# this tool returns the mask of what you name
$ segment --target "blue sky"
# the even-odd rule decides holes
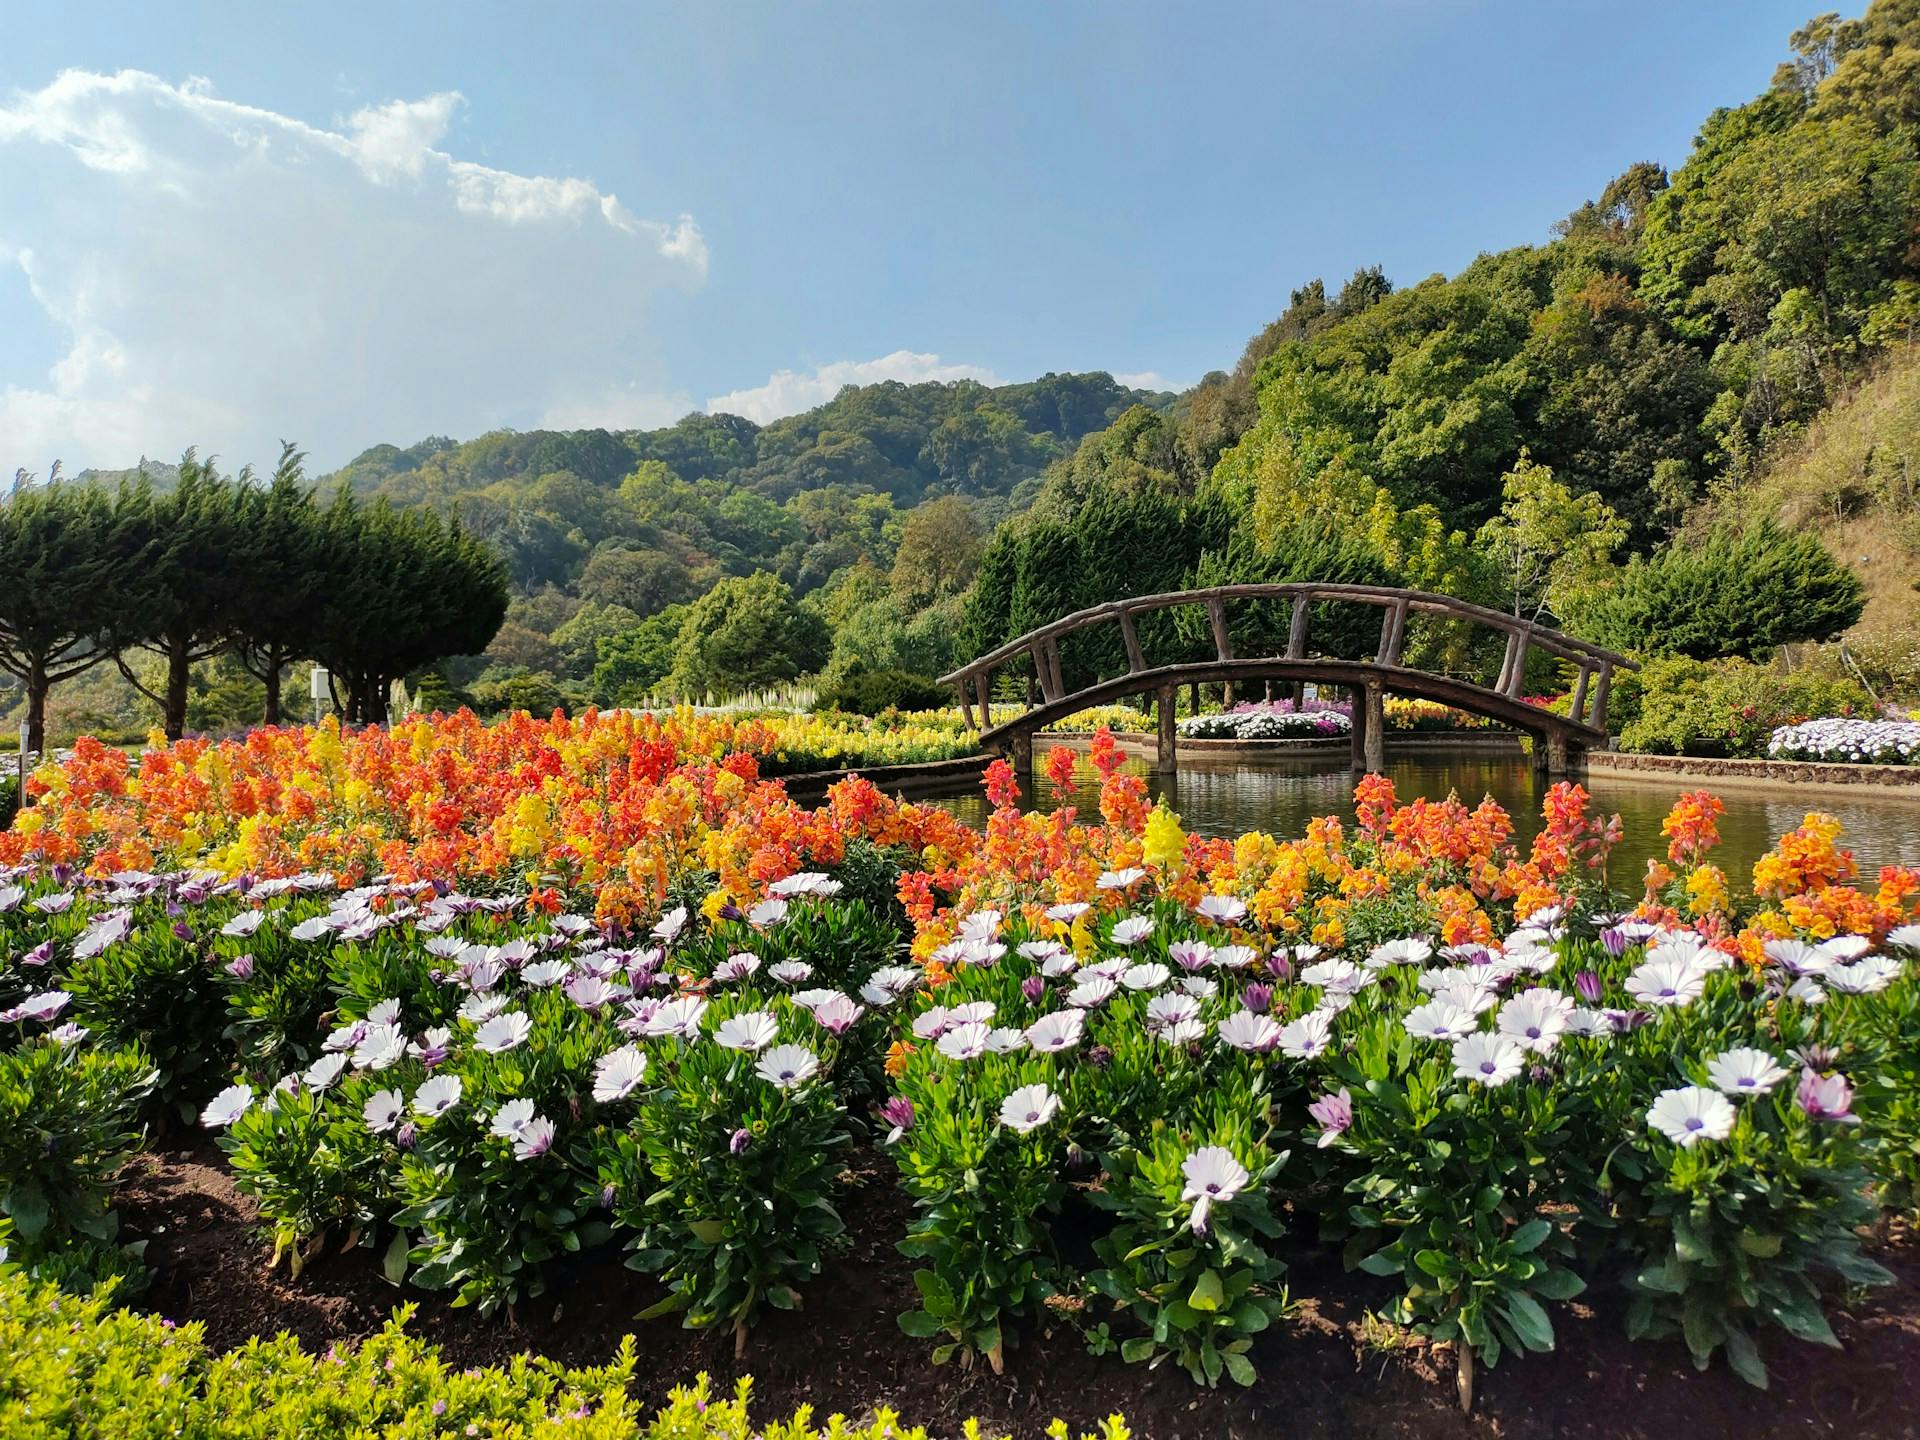
[[[838,379],[1101,369],[1183,383],[1228,364],[1302,281],[1378,262],[1398,284],[1462,266],[1480,251],[1530,241],[1635,160],[1679,164],[1703,116],[1762,90],[1808,2],[1518,3],[835,5],[143,4],[10,0],[0,60],[0,447],[0,466],[129,462],[197,443],[233,461],[270,462],[275,436],[300,437],[327,466],[376,441],[544,423],[655,424],[722,398],[761,419],[829,396]]]

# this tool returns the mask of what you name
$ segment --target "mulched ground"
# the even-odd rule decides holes
[[[894,1317],[915,1303],[909,1265],[893,1249],[909,1210],[884,1161],[872,1164],[841,1206],[855,1243],[809,1291],[802,1312],[766,1312],[737,1363],[730,1335],[684,1331],[673,1318],[637,1324],[631,1318],[662,1292],[606,1249],[553,1264],[546,1293],[508,1317],[486,1320],[425,1293],[389,1287],[369,1249],[315,1260],[296,1282],[267,1269],[251,1203],[234,1189],[217,1148],[203,1144],[143,1156],[120,1196],[121,1217],[133,1238],[145,1238],[156,1281],[142,1303],[172,1319],[204,1321],[210,1343],[223,1350],[286,1328],[315,1348],[373,1333],[404,1298],[419,1304],[412,1327],[460,1363],[493,1362],[526,1350],[581,1364],[602,1362],[629,1330],[637,1337],[643,1401],[705,1370],[727,1389],[739,1373],[755,1377],[756,1413],[766,1419],[804,1403],[859,1418],[884,1403],[938,1435],[956,1435],[965,1416],[978,1415],[990,1432],[1036,1437],[1055,1414],[1082,1428],[1120,1410],[1141,1440],[1243,1437],[1656,1437],[1660,1440],[1805,1436],[1910,1437],[1920,1429],[1920,1247],[1903,1237],[1880,1255],[1898,1279],[1835,1317],[1842,1353],[1775,1336],[1764,1343],[1774,1385],[1763,1395],[1718,1368],[1696,1374],[1682,1346],[1626,1342],[1617,1305],[1605,1296],[1556,1320],[1561,1344],[1554,1354],[1514,1359],[1480,1376],[1475,1414],[1457,1413],[1451,1359],[1365,1323],[1371,1293],[1322,1257],[1294,1261],[1293,1293],[1316,1296],[1256,1341],[1257,1386],[1202,1392],[1179,1370],[1152,1371],[1089,1355],[1070,1326],[1032,1337],[1009,1353],[1006,1375],[930,1365],[927,1344],[902,1335]]]

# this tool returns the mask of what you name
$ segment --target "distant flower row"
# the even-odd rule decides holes
[[[1906,765],[1920,760],[1920,722],[1911,721],[1823,718],[1782,727],[1772,731],[1767,752],[1771,758],[1828,762]]]

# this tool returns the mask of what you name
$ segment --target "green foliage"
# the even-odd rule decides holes
[[[645,619],[626,631],[597,639],[590,688],[596,699],[609,704],[633,703],[657,694],[672,668],[675,648],[688,608],[684,606],[673,606]]]
[[[110,1190],[144,1138],[141,1113],[157,1077],[150,1061],[136,1050],[107,1048],[43,1038],[0,1052],[0,1214],[10,1221],[17,1241],[14,1258],[34,1267],[50,1265],[49,1277],[81,1283],[107,1275],[138,1273],[115,1244],[119,1224],[110,1204]]]
[[[762,572],[724,580],[687,609],[674,645],[672,667],[664,682],[665,688],[683,698],[721,697],[784,683],[821,668],[831,643],[822,621],[796,604],[790,588],[775,575]]]
[[[1615,1167],[1621,1188],[1634,1194],[1627,1245],[1636,1257],[1627,1327],[1630,1338],[1681,1335],[1701,1370],[1723,1345],[1731,1367],[1746,1382],[1764,1388],[1768,1377],[1753,1332],[1758,1326],[1777,1326],[1799,1339],[1840,1348],[1824,1314],[1819,1281],[1834,1276],[1850,1284],[1889,1283],[1892,1274],[1861,1255],[1857,1230],[1874,1216],[1865,1196],[1864,1143],[1857,1127],[1812,1119],[1796,1104],[1789,1082],[1742,1104],[1731,1135],[1722,1143],[1682,1148],[1653,1133]]]
[[[635,1399],[634,1348],[624,1341],[604,1367],[572,1368],[544,1358],[520,1356],[507,1365],[460,1367],[405,1331],[411,1308],[401,1307],[383,1331],[356,1346],[333,1346],[322,1356],[307,1351],[288,1333],[216,1356],[197,1322],[177,1328],[157,1317],[112,1309],[106,1293],[74,1298],[16,1275],[0,1274],[0,1345],[11,1362],[0,1382],[0,1431],[22,1440],[93,1434],[148,1440],[185,1435],[241,1440],[342,1434],[540,1436],[548,1440],[698,1440],[763,1433],[771,1440],[929,1440],[925,1429],[904,1425],[896,1411],[879,1404],[864,1423],[835,1415],[819,1430],[807,1411],[765,1424],[749,1416],[750,1379],[741,1379],[731,1399],[715,1396],[704,1373],[690,1386],[675,1387],[648,1419]],[[1128,1440],[1126,1425],[1115,1415],[1101,1429],[1099,1440]],[[1057,1421],[1047,1434],[1067,1440],[1067,1429]]]
[[[952,692],[929,677],[900,670],[869,670],[856,666],[847,670],[818,693],[819,708],[872,716],[889,709],[916,710],[939,708],[951,700]]]
[[[1674,543],[1650,560],[1637,559],[1620,572],[1612,588],[1585,596],[1573,609],[1582,633],[1612,647],[1654,655],[1685,655],[1697,659],[1767,657],[1778,645],[1833,638],[1860,618],[1864,601],[1863,585],[1810,534],[1788,534],[1768,520],[1744,530],[1719,526],[1700,539]]]
[[[579,705],[571,690],[545,675],[518,675],[480,681],[473,689],[472,704],[478,714],[493,716],[522,711],[542,720],[557,711],[566,711]]]
[[[1722,754],[1740,757],[1764,757],[1772,730],[1808,719],[1873,713],[1870,698],[1853,680],[1810,670],[1788,672],[1739,660],[1707,662],[1671,657],[1649,662],[1638,680],[1638,701],[1627,711],[1619,732],[1623,749],[1653,754]]]
[[[296,1279],[306,1261],[344,1224],[352,1237],[372,1242],[374,1225],[392,1210],[382,1174],[385,1146],[354,1108],[333,1106],[324,1093],[301,1087],[274,1096],[273,1103],[251,1106],[222,1136],[220,1142],[239,1185],[255,1199],[262,1221],[270,1228],[274,1246],[270,1266],[287,1256]],[[349,1097],[364,1100],[378,1088],[373,1082],[357,1081],[349,1089]]]
[[[1222,1096],[1206,1128],[1155,1127],[1138,1148],[1126,1148],[1104,1158],[1109,1176],[1096,1201],[1119,1217],[1114,1229],[1095,1245],[1107,1267],[1088,1276],[1090,1284],[1148,1332],[1120,1343],[1125,1360],[1152,1363],[1169,1355],[1200,1384],[1216,1386],[1223,1374],[1242,1386],[1252,1385],[1251,1336],[1266,1330],[1284,1306],[1275,1284],[1285,1267],[1261,1244],[1282,1234],[1268,1199],[1275,1174],[1287,1157],[1273,1154],[1265,1142],[1270,1115],[1244,1093]],[[1201,1224],[1193,1220],[1194,1205],[1182,1167],[1186,1157],[1210,1146],[1227,1150],[1248,1174],[1244,1192],[1213,1208]]]
[[[1533,463],[1524,450],[1519,460],[1504,478],[1501,511],[1482,525],[1476,543],[1490,554],[1509,581],[1512,614],[1535,619],[1550,611],[1557,613],[1580,587],[1591,585],[1627,537],[1628,528],[1592,490],[1578,496],[1554,478],[1551,468]]]
[[[662,1274],[672,1293],[649,1314],[682,1311],[688,1328],[727,1324],[742,1338],[762,1304],[789,1311],[802,1303],[800,1287],[817,1276],[844,1227],[832,1203],[843,1149],[849,1142],[844,1115],[826,1075],[833,1056],[826,1055],[820,1074],[792,1088],[777,1088],[755,1073],[756,1054],[706,1043],[653,1050],[649,1067],[660,1077],[630,1132],[615,1135],[599,1163],[600,1184],[610,1187],[616,1216],[634,1231],[629,1266]],[[748,992],[728,997],[717,1014],[768,1008],[780,1016],[783,1040],[816,1042],[821,1030],[792,1003]]]
[[[605,1221],[584,1217],[577,1203],[577,1166],[584,1166],[591,1143],[579,1121],[594,1058],[613,1047],[609,1021],[579,1024],[571,1001],[554,989],[532,991],[523,1002],[533,1028],[528,1042],[498,1054],[467,1047],[435,1074],[460,1082],[459,1103],[435,1119],[413,1116],[415,1135],[396,1131],[391,1143],[412,1142],[399,1153],[392,1224],[417,1235],[409,1257],[413,1282],[425,1288],[455,1291],[454,1305],[476,1305],[484,1314],[545,1290],[540,1266],[556,1255],[600,1244],[612,1233]],[[496,1132],[492,1122],[511,1101],[530,1105],[532,1113],[554,1122],[557,1131],[546,1153],[531,1157],[516,1154],[516,1141]],[[410,1094],[424,1071],[408,1065],[372,1078]]]
[[[1586,1094],[1570,1085],[1555,1088],[1514,1084],[1485,1088],[1451,1081],[1446,1059],[1421,1046],[1396,1022],[1380,1019],[1361,1032],[1351,1058],[1333,1068],[1355,1095],[1353,1124],[1340,1138],[1340,1153],[1354,1160],[1345,1189],[1352,1204],[1329,1228],[1346,1237],[1347,1261],[1372,1274],[1398,1279],[1403,1290],[1388,1314],[1434,1338],[1472,1348],[1481,1362],[1493,1367],[1504,1352],[1550,1351],[1555,1343],[1551,1319],[1542,1302],[1568,1301],[1585,1287],[1569,1267],[1575,1248],[1558,1214],[1583,1201],[1593,1182],[1585,1172],[1593,1153],[1581,1140],[1606,1133]]]
[[[160,904],[146,900],[128,937],[69,967],[62,982],[74,997],[74,1014],[101,1042],[140,1050],[158,1070],[154,1096],[161,1106],[187,1117],[221,1084],[221,1036],[226,1019],[219,982],[201,947],[203,939],[190,920],[157,923]]]
[[[28,705],[29,747],[37,750],[45,747],[45,704],[50,687],[112,657],[97,640],[114,618],[131,561],[119,541],[112,500],[98,489],[49,482],[20,489],[0,507],[0,671],[21,681]]]

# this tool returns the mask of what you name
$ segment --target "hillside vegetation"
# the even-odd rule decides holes
[[[1630,164],[1535,244],[1482,255],[1458,273],[1403,284],[1364,264],[1341,286],[1310,279],[1237,359],[1180,396],[1132,391],[1100,372],[991,388],[973,383],[849,387],[826,406],[762,427],[736,416],[695,414],[658,431],[537,431],[373,447],[321,484],[449,516],[502,557],[515,599],[487,651],[411,678],[428,703],[498,709],[721,695],[813,677],[834,694],[879,694],[861,675],[898,672],[899,694],[924,694],[924,679],[1080,604],[1187,584],[1296,578],[1368,580],[1442,590],[1661,655],[1765,665],[1776,648],[1849,637],[1843,666],[1907,700],[1920,688],[1913,648],[1915,340],[1920,340],[1920,0],[1877,0],[1860,19],[1817,16],[1788,39],[1787,58],[1757,98],[1706,117],[1683,165]],[[1438,628],[1410,637],[1420,662],[1469,671],[1486,659]],[[206,676],[206,721],[247,709],[245,678]],[[1722,655],[1701,654],[1726,615],[1759,616]],[[1335,614],[1314,630],[1334,645],[1360,644]],[[1158,654],[1206,639],[1169,630],[1149,637]],[[1091,651],[1067,657],[1077,674],[1113,659]]]
[[[1813,421],[1802,437],[1782,447],[1746,494],[1731,486],[1702,513],[1771,514],[1791,529],[1816,535],[1863,580],[1866,593],[1864,613],[1845,637],[1850,653],[1874,685],[1906,696],[1920,687],[1920,559],[1920,350],[1909,347]]]

